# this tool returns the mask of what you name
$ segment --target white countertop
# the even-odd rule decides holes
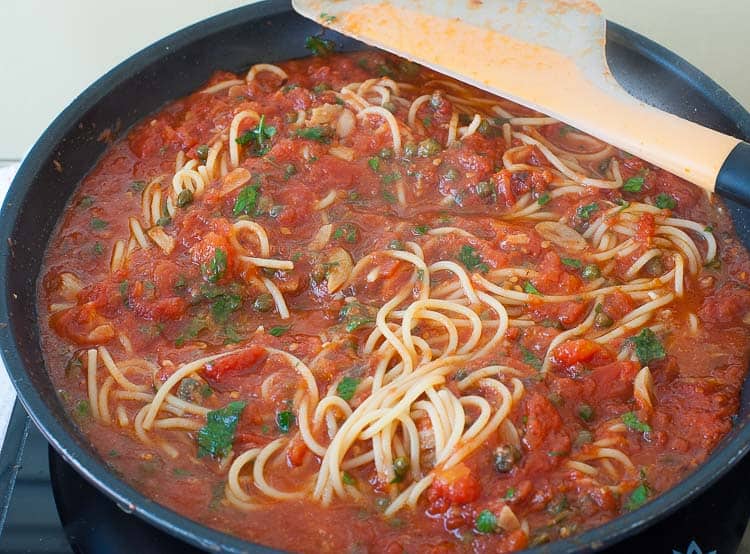
[[[15,391],[7,374],[4,365],[0,359],[0,447],[2,446],[13,407],[15,398]],[[10,184],[18,166],[17,163],[9,166],[0,167],[0,205],[4,198]]]
[[[132,54],[167,34],[212,15],[247,4],[253,0],[181,0],[177,10],[172,2],[148,0],[131,0],[126,4],[93,0],[70,0],[63,2],[51,2],[47,0],[3,0],[4,29],[0,36],[0,73],[3,86],[0,107],[0,161],[19,159],[52,119],[79,93],[106,71]],[[708,74],[746,106],[750,108],[750,75],[741,69],[750,55],[750,40],[747,33],[747,24],[750,20],[750,0],[627,0],[598,0],[607,17],[647,36],[673,50]]]

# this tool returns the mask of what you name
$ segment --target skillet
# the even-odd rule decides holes
[[[110,472],[64,411],[43,365],[36,319],[36,287],[44,249],[69,196],[107,148],[107,138],[121,138],[128,128],[169,101],[188,94],[204,83],[215,69],[240,71],[259,61],[277,61],[309,55],[304,46],[305,37],[321,31],[317,25],[294,14],[286,0],[268,0],[213,17],[169,36],[123,62],[84,91],[47,129],[23,161],[0,214],[0,325],[7,326],[0,335],[1,353],[24,406],[50,443],[74,469],[126,511],[186,542],[212,552],[274,552],[197,524],[141,495]],[[612,23],[608,27],[608,58],[614,74],[631,93],[654,105],[747,141],[750,137],[750,115],[716,84],[677,56],[639,35]],[[638,510],[582,534],[531,551],[560,553],[597,551],[645,529],[709,488],[750,450],[750,381],[745,382],[740,411],[734,426],[709,459],[684,481]],[[750,246],[750,209],[729,203],[729,208],[744,246]],[[358,42],[329,33],[344,50],[362,49]]]

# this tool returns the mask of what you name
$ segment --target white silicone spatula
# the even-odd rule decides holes
[[[596,3],[583,0],[292,0],[294,10],[335,30],[556,118],[646,160],[704,188],[750,205],[750,144],[656,109],[630,96],[616,82],[609,71],[605,56],[605,19]]]

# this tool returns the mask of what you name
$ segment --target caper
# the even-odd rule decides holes
[[[193,202],[193,195],[192,191],[188,189],[183,189],[179,194],[177,198],[177,203],[176,201],[178,207],[183,208]]]
[[[594,414],[593,409],[590,405],[586,404],[580,404],[577,411],[580,418],[588,423],[592,419]]]
[[[610,327],[613,323],[613,319],[609,315],[602,311],[600,311],[595,315],[594,323],[597,328],[606,328]]]
[[[253,310],[260,312],[266,312],[270,310],[274,305],[273,297],[267,293],[262,293],[257,297],[253,303]]]
[[[408,459],[404,456],[400,456],[395,458],[393,462],[393,469],[395,477],[394,482],[400,482],[404,478],[410,467],[410,463]]]
[[[593,436],[591,432],[587,430],[580,430],[574,442],[574,446],[579,447],[589,443],[593,442]]]
[[[209,149],[208,145],[203,144],[205,145],[201,145],[196,148],[196,153],[200,160],[202,160],[204,163],[208,156],[209,150]]]
[[[594,264],[587,264],[583,269],[581,274],[584,279],[588,280],[592,280],[598,278],[601,274],[600,270],[598,266]]]
[[[508,473],[513,469],[522,456],[520,452],[514,445],[503,445],[496,448],[493,453],[493,462],[496,470],[501,473]]]
[[[420,142],[417,149],[417,155],[420,157],[431,157],[437,155],[441,150],[441,146],[436,140],[432,138],[428,138]]]

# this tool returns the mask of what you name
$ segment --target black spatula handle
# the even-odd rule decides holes
[[[715,189],[717,194],[734,200],[746,206],[750,206],[750,145],[746,142],[740,142],[736,146],[730,153],[721,168],[717,176]]]

